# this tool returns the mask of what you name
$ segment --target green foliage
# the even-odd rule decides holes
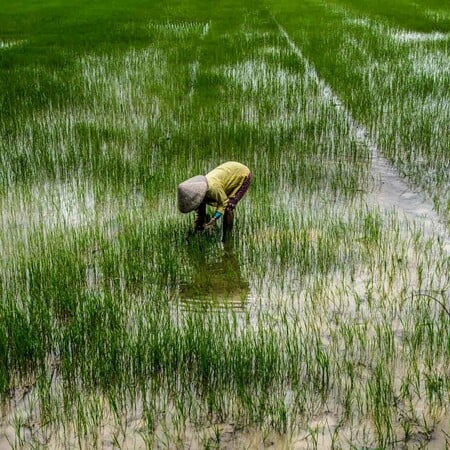
[[[28,414],[41,418],[42,433],[62,427],[67,447],[72,426],[81,446],[83,437],[99,443],[98,431],[109,412],[122,431],[130,417],[139,416],[143,436],[150,444],[165,427],[168,441],[192,423],[200,434],[212,424],[236,423],[236,428],[254,426],[286,434],[304,431],[308,444],[318,446],[319,427],[311,424],[331,412],[340,420],[332,439],[360,447],[388,446],[438,422],[448,403],[449,326],[442,306],[448,301],[449,260],[440,243],[429,240],[393,213],[389,215],[366,203],[374,184],[370,171],[371,149],[358,140],[346,114],[326,96],[312,69],[338,94],[349,113],[366,127],[375,143],[409,176],[435,193],[437,205],[447,194],[448,139],[441,133],[447,116],[432,102],[445,93],[439,76],[415,75],[410,58],[415,48],[439,59],[445,41],[394,44],[389,36],[404,30],[448,32],[448,18],[437,1],[406,9],[404,2],[289,2],[151,2],[142,0],[102,2],[48,0],[44,2],[1,2],[0,53],[0,207],[2,223],[0,243],[0,393],[5,405],[12,394],[27,386],[34,397]],[[185,178],[208,171],[224,160],[242,160],[253,172],[252,187],[237,208],[233,239],[222,245],[219,236],[189,235],[192,218],[176,213],[176,185]],[[363,437],[353,426],[368,421],[373,430]],[[426,403],[423,422],[414,419],[418,401]],[[295,52],[280,32],[277,21],[286,31],[301,52]],[[18,441],[25,426],[18,415],[16,423]],[[413,293],[432,292],[438,302]],[[41,435],[32,434],[31,444],[41,445]]]

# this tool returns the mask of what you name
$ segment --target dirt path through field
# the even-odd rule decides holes
[[[370,139],[369,134],[365,127],[355,121],[347,108],[326,82],[320,78],[314,67],[308,61],[287,32],[276,19],[272,17],[280,32],[285,38],[292,51],[304,62],[307,75],[316,82],[322,94],[326,98],[344,115],[350,128],[358,143],[369,149],[372,161],[372,172],[375,182],[374,188],[367,197],[368,204],[376,205],[385,211],[394,210],[409,222],[414,223],[421,228],[425,236],[441,240],[444,251],[450,255],[450,234],[442,219],[434,210],[431,200],[424,194],[412,188],[390,163],[384,158],[374,142]]]

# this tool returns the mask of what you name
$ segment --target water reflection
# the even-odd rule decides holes
[[[184,307],[191,310],[218,308],[239,310],[244,308],[248,298],[250,290],[248,281],[242,277],[238,258],[234,250],[234,239],[228,239],[220,244],[214,239],[209,239],[205,235],[193,236],[187,238],[185,249],[186,259],[186,274],[180,285],[180,299]]]

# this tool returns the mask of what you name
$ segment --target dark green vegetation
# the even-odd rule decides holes
[[[311,65],[339,96],[357,121],[366,126],[377,146],[419,185],[426,185],[445,217],[449,196],[448,93],[437,62],[434,75],[415,72],[414,67],[447,53],[448,37],[399,43],[403,32],[449,33],[449,16],[443,3],[335,2],[279,2],[154,2],[3,2],[0,17],[0,172],[2,228],[0,232],[0,393],[4,408],[1,432],[15,445],[77,445],[103,439],[100,426],[107,423],[117,444],[127,446],[130,434],[144,442],[189,440],[185,429],[192,429],[200,446],[219,444],[223,424],[235,423],[237,429],[257,428],[263,438],[273,432],[302,439],[311,446],[392,446],[394,442],[445,441],[448,430],[450,343],[448,304],[449,259],[440,242],[423,236],[419,227],[402,223],[394,211],[386,214],[369,204],[365,195],[376,187],[370,171],[371,151],[357,141],[346,118],[323,93],[310,69]],[[219,236],[186,238],[191,219],[176,212],[175,187],[180,181],[230,159],[245,162],[254,173],[254,184],[238,209],[234,239],[222,248]],[[308,61],[292,51],[276,22],[282,26]],[[29,403],[9,404],[23,392]]]

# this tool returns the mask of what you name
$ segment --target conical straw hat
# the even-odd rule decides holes
[[[197,175],[185,181],[178,185],[178,206],[179,210],[183,213],[187,213],[196,209],[199,207],[205,197],[208,188],[207,181],[206,177],[202,175]]]

